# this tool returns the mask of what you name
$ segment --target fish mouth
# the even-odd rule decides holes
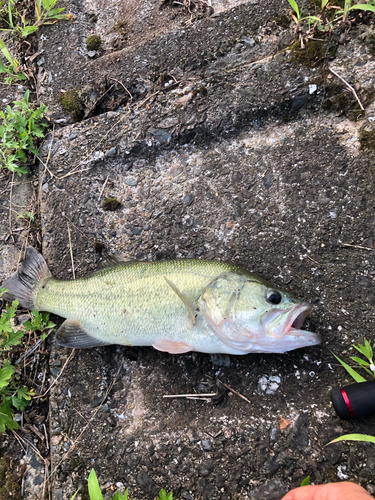
[[[306,318],[310,312],[312,308],[312,306],[303,302],[302,304],[296,304],[291,310],[288,314],[286,320],[282,329],[282,336],[287,335],[295,335],[299,332],[306,333],[308,331],[300,330]]]

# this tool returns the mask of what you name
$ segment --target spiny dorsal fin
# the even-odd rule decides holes
[[[193,325],[197,324],[196,323],[196,311],[194,305],[194,303],[190,300],[189,299],[185,293],[179,291],[179,290],[175,284],[168,279],[169,278],[164,277],[164,278],[168,284],[172,289],[178,296],[187,308],[189,317]]]
[[[99,263],[98,266],[98,271],[102,270],[107,268],[114,267],[125,262],[128,262],[134,260],[121,255],[113,255],[106,253],[108,252],[103,251],[102,254],[102,258]]]
[[[56,341],[59,346],[73,348],[88,348],[100,346],[109,345],[109,344],[96,339],[86,332],[84,331],[79,322],[67,319],[56,332]]]

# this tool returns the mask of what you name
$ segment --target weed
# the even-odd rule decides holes
[[[98,480],[94,469],[92,469],[89,476],[88,481],[88,486],[89,496],[90,500],[103,500],[103,498]],[[167,493],[163,488],[159,494],[157,500],[178,500],[173,498],[173,492]],[[122,496],[122,492],[117,491],[113,497],[108,500],[128,500],[128,488],[125,492]],[[80,490],[78,489],[71,498],[71,500],[74,500]]]
[[[310,483],[310,476],[306,476],[308,477],[304,478],[302,482],[301,481],[301,486],[308,486]]]
[[[18,423],[13,420],[15,411],[23,411],[29,404],[34,394],[34,390],[20,385],[19,376],[15,368],[5,356],[16,346],[20,344],[26,329],[32,331],[40,331],[44,339],[46,336],[45,330],[52,328],[56,325],[49,321],[49,313],[43,313],[33,310],[32,320],[25,322],[22,328],[17,329],[11,324],[15,317],[17,307],[19,303],[18,300],[14,300],[11,305],[7,305],[5,310],[0,318],[0,353],[1,357],[0,364],[0,433],[4,433],[6,429],[13,430],[18,429]],[[0,291],[0,296],[7,290],[3,288]]]
[[[23,214],[18,214],[17,217],[18,219],[22,219],[26,221],[30,222],[34,221],[34,217],[35,218],[33,213],[29,211],[25,211],[25,213]]]
[[[373,359],[373,351],[370,343],[365,337],[364,341],[364,345],[358,344],[353,346],[356,350],[366,358],[366,360],[352,355],[351,359],[357,363],[361,367],[370,375],[375,379],[375,365]],[[334,356],[353,378],[357,383],[366,381],[367,380],[363,377],[355,370],[333,353]]]
[[[22,101],[15,101],[13,108],[7,106],[5,112],[0,111],[0,117],[2,120],[0,127],[0,169],[5,168],[20,175],[27,172],[26,168],[20,165],[20,162],[25,163],[27,160],[29,151],[37,156],[38,152],[34,144],[34,138],[44,138],[44,129],[48,125],[41,122],[48,107],[42,104],[39,108],[33,109],[29,103],[29,91],[26,91],[25,95]]]
[[[302,18],[303,3],[301,10],[295,0],[288,0],[289,3],[293,10],[290,13],[292,18],[296,25],[296,33],[300,33],[303,26],[308,25],[307,30],[307,34],[316,31],[331,32],[335,24],[340,21],[346,22],[350,12],[356,9],[369,11],[375,13],[375,4],[374,0],[370,0],[369,4],[352,4],[352,0],[345,0],[343,10],[335,5],[330,5],[328,0],[321,0],[320,7],[320,12],[316,15],[308,15]],[[300,35],[301,45],[302,49],[304,47],[302,36]],[[333,11],[333,16],[329,13]]]
[[[72,14],[60,14],[66,8],[53,8],[58,0],[35,0],[35,15],[36,19],[33,24],[28,21],[25,15],[16,10],[14,0],[7,0],[7,4],[2,6],[1,18],[8,24],[9,28],[4,29],[0,29],[0,31],[11,33],[13,37],[18,39],[27,37],[36,31],[42,25],[53,24],[60,20],[68,20],[72,19]],[[15,79],[22,80],[26,80],[26,75],[20,69],[17,58],[12,58],[4,41],[0,37],[0,48],[9,63],[7,66],[0,60],[0,73],[7,73],[9,76],[5,78],[5,83],[12,84]]]
[[[16,58],[12,58],[3,40],[0,37],[0,48],[3,54],[10,64],[6,66],[0,58],[0,73],[5,73],[9,75],[5,79],[5,83],[11,84],[15,79],[20,80],[26,80],[26,76],[22,72],[20,69],[18,60]]]
[[[339,437],[329,442],[326,446],[330,444],[342,441],[358,441],[374,443],[375,445],[375,436],[360,434],[348,434]]]

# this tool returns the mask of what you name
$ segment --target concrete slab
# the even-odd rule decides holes
[[[167,355],[148,348],[111,347],[73,352],[52,346],[50,382],[62,372],[52,391],[50,410],[52,497],[57,500],[68,500],[80,484],[85,485],[90,469],[94,466],[107,497],[129,485],[133,500],[153,499],[162,487],[174,491],[176,497],[189,500],[278,499],[307,475],[316,483],[348,479],[364,484],[373,495],[375,454],[371,447],[324,444],[344,432],[374,433],[374,420],[340,423],[329,402],[329,389],[348,381],[343,369],[334,364],[327,347],[349,358],[351,343],[371,338],[374,322],[374,152],[363,143],[363,132],[374,130],[374,61],[365,31],[354,31],[350,44],[337,46],[330,67],[355,87],[367,111],[361,114],[353,94],[343,90],[343,82],[321,69],[321,51],[302,64],[297,51],[287,50],[292,34],[275,19],[289,7],[280,1],[266,6],[249,2],[237,5],[221,3],[217,11],[200,19],[172,9],[158,10],[158,2],[145,1],[141,4],[103,8],[101,4],[69,5],[76,18],[75,24],[60,23],[42,36],[39,47],[44,48],[39,90],[57,127],[43,145],[41,173],[43,252],[54,276],[72,277],[68,231],[71,235],[76,277],[84,276],[96,267],[99,247],[140,260],[198,257],[236,262],[315,305],[306,327],[325,335],[325,346],[278,355],[251,355],[215,361],[202,354]],[[73,125],[58,100],[61,90],[78,89],[83,120]],[[103,50],[88,60],[86,36],[97,32],[105,38]],[[118,36],[120,51],[110,45],[116,37],[108,33],[122,14],[133,30]],[[164,399],[165,394],[212,393],[208,400]],[[102,201],[114,196],[121,204],[115,211],[103,211]]]

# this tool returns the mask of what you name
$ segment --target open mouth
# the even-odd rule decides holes
[[[283,331],[283,335],[296,335],[297,332],[300,331],[303,324],[305,320],[312,308],[309,304],[304,303],[302,304],[298,304],[292,308],[292,309],[288,314],[287,319],[284,325]]]

